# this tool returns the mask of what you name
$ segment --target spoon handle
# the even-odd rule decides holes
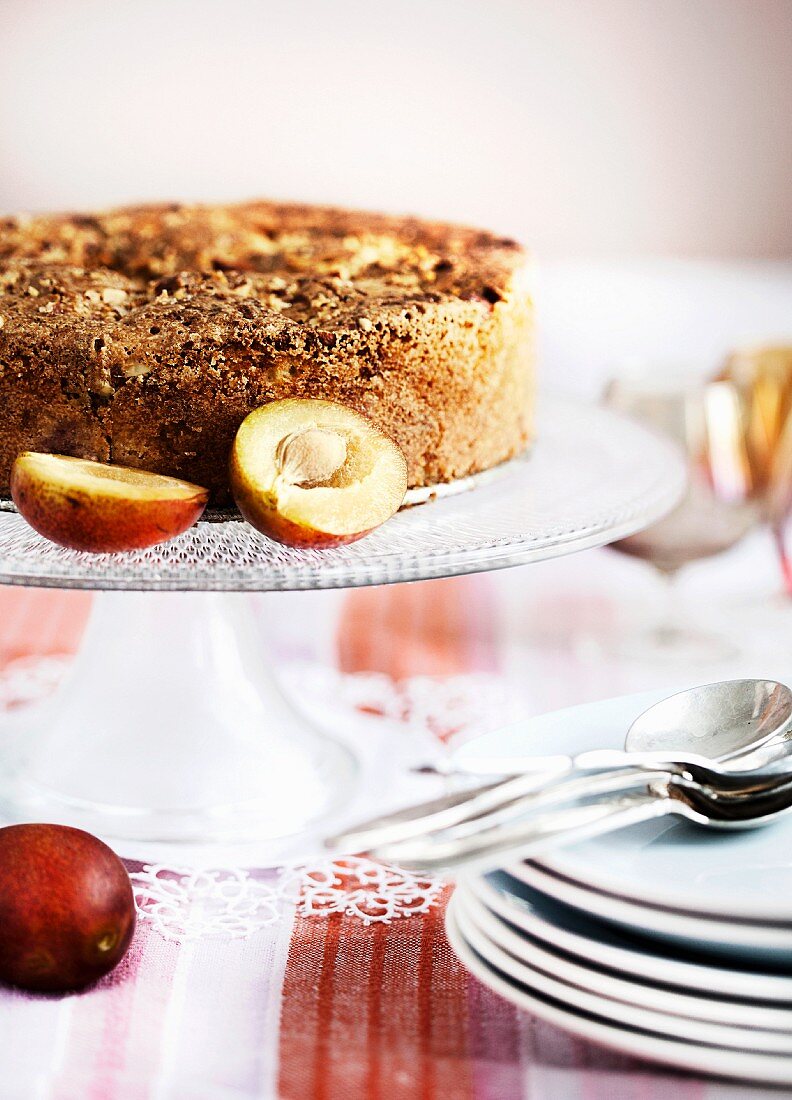
[[[423,871],[454,870],[464,866],[484,870],[503,866],[511,858],[527,859],[553,848],[587,839],[679,810],[680,803],[664,794],[653,792],[603,800],[595,803],[568,808],[537,816],[509,827],[498,826],[477,834],[454,840],[428,838],[378,847],[373,853],[379,858],[406,868]]]
[[[573,765],[575,769],[586,771],[601,770],[613,770],[621,768],[646,768],[670,770],[690,764],[711,767],[716,766],[715,762],[701,755],[684,751],[674,752],[633,752],[624,750],[598,749],[583,752],[573,757]]]
[[[629,751],[621,749],[596,749],[584,751],[572,757],[547,756],[480,757],[469,763],[462,760],[445,769],[437,769],[446,775],[497,776],[508,777],[528,773],[559,774],[563,769],[563,763],[566,759],[567,769],[584,772],[648,767],[653,769],[660,767],[668,769],[690,764],[712,767],[719,763],[703,755],[681,749],[677,751]],[[749,767],[761,766],[776,757],[779,753],[754,751],[750,755],[736,754],[729,759],[733,766],[739,765],[744,757],[750,761]]]
[[[324,847],[346,851],[367,851],[377,846],[405,841],[427,833],[451,827],[542,789],[560,774],[566,774],[571,764],[571,757],[554,758],[563,771],[536,771],[525,775],[511,776],[452,793],[369,820],[326,838]]]
[[[437,834],[441,830],[432,830],[436,839],[456,839],[486,831],[497,825],[514,823],[525,819],[528,814],[536,814],[562,803],[574,804],[583,800],[600,799],[604,796],[626,794],[637,787],[646,790],[651,783],[668,781],[670,773],[666,770],[628,769],[622,767],[603,772],[591,773],[572,772],[567,776],[548,781],[543,787],[517,798],[505,799],[488,811],[468,816],[465,820],[442,830],[442,838]]]

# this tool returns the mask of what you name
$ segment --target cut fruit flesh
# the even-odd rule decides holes
[[[407,466],[400,449],[365,417],[337,403],[318,400],[285,399],[262,407],[248,416],[239,429],[232,452],[231,481],[240,510],[251,523],[265,533],[295,545],[315,545],[324,538],[338,542],[351,541],[383,523],[399,509],[407,489]]]
[[[49,484],[67,490],[83,490],[95,495],[111,496],[118,498],[150,501],[156,499],[174,500],[191,499],[207,492],[199,486],[174,478],[133,468],[107,464],[66,456],[35,452],[26,452],[16,460]]]

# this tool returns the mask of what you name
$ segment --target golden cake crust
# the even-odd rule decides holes
[[[228,503],[227,458],[237,426],[252,408],[281,397],[318,397],[340,401],[371,417],[406,452],[411,486],[432,485],[486,469],[521,452],[530,437],[532,309],[525,252],[515,243],[478,230],[418,220],[292,204],[255,202],[230,206],[159,206],[128,208],[95,215],[58,215],[0,220],[0,395],[5,413],[0,429],[0,490],[7,491],[10,466],[20,450],[43,450],[127,464],[185,478],[208,487],[216,504]]]

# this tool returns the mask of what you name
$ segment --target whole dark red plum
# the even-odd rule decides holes
[[[122,862],[108,846],[87,832],[66,826],[47,824],[22,824],[0,828],[0,981],[31,990],[56,992],[80,989],[111,971],[124,956],[134,933],[136,914],[131,882]]]

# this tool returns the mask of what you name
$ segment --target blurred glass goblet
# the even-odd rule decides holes
[[[792,506],[792,416],[790,416],[780,437],[774,459],[772,475],[765,496],[765,512],[777,551],[787,594],[792,597],[792,557],[788,549],[786,538]]]
[[[724,380],[703,383],[677,378],[658,368],[650,374],[632,374],[612,379],[603,397],[606,404],[677,440],[688,458],[689,486],[684,499],[671,514],[647,529],[613,544],[612,549],[650,562],[667,583],[665,616],[637,638],[629,639],[629,652],[638,657],[701,661],[725,659],[737,652],[728,638],[692,627],[676,604],[676,576],[689,563],[721,553],[737,544],[760,519],[751,494],[750,471],[746,452],[740,396],[732,382]]]
[[[761,345],[739,349],[731,353],[720,377],[735,386],[742,405],[743,424],[750,481],[750,490],[771,530],[778,552],[787,592],[792,596],[792,562],[786,548],[785,533],[792,506],[792,345]]]

